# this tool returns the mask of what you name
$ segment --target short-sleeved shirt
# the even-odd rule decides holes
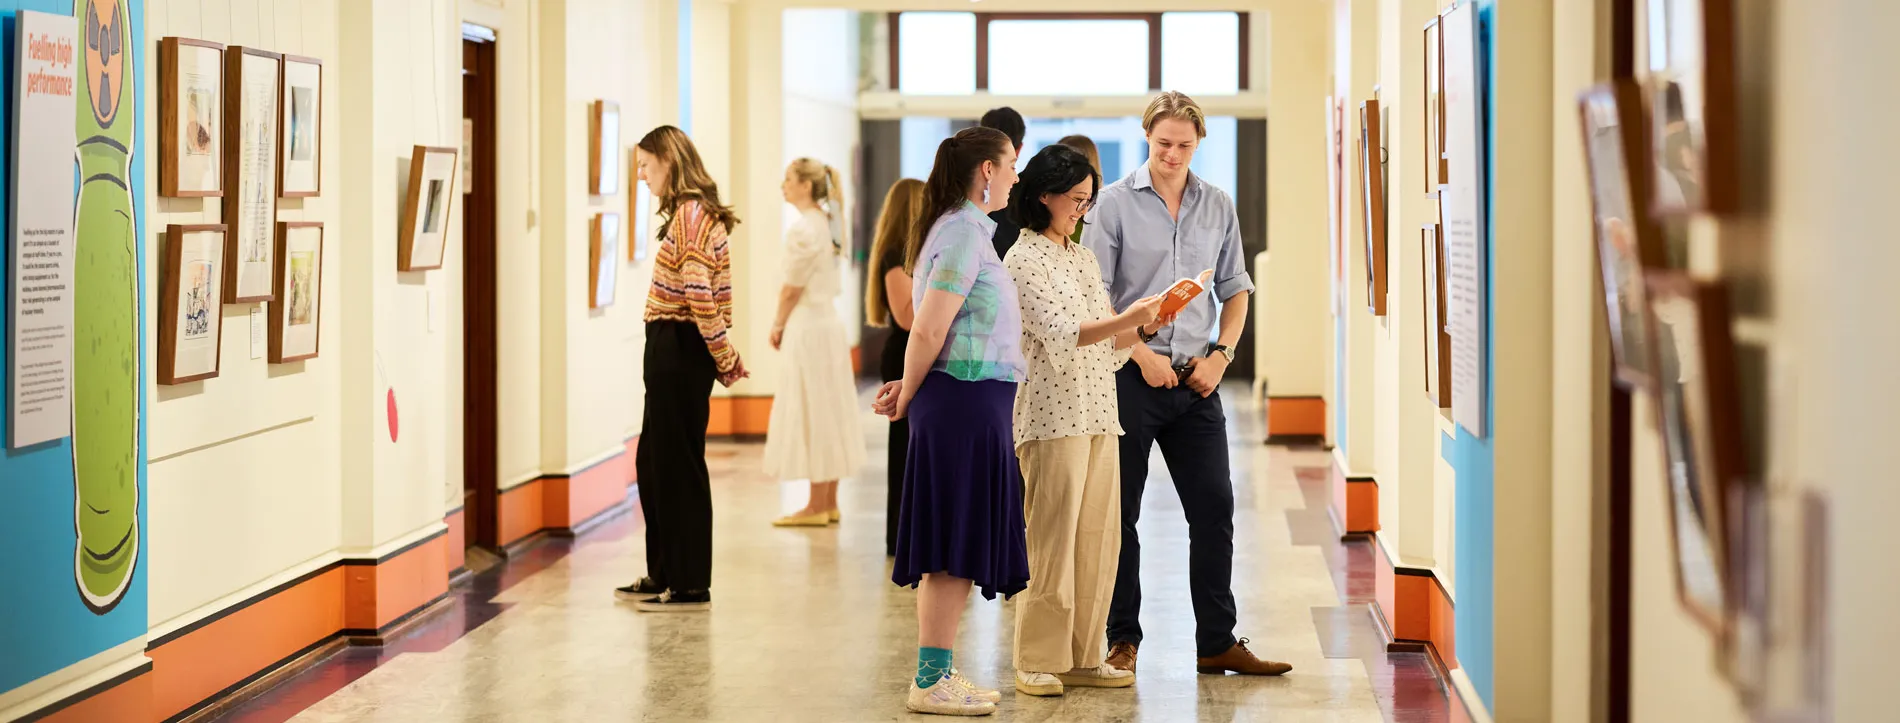
[[[920,310],[927,290],[937,289],[966,297],[950,326],[945,342],[932,368],[964,381],[1020,381],[1026,373],[1021,348],[1021,318],[1017,290],[992,245],[994,223],[973,204],[969,202],[943,215],[932,225],[913,269],[913,302]]]
[[[1128,349],[1116,350],[1112,338],[1084,347],[1077,347],[1082,324],[1113,317],[1096,258],[1090,250],[1075,242],[1060,244],[1025,228],[1004,261],[1018,288],[1024,327],[1023,342],[1028,376],[1018,389],[1013,416],[1014,444],[1075,436],[1120,435],[1124,432],[1119,422],[1115,373],[1130,357]]]
[[[1083,241],[1097,256],[1111,299],[1117,308],[1125,308],[1137,300],[1163,292],[1181,278],[1195,278],[1204,270],[1213,269],[1213,293],[1198,296],[1147,346],[1179,365],[1206,355],[1218,323],[1214,298],[1226,300],[1255,288],[1246,266],[1234,203],[1226,193],[1190,172],[1177,216],[1170,216],[1165,202],[1154,188],[1148,165],[1144,163],[1128,176],[1104,188],[1090,214]]]

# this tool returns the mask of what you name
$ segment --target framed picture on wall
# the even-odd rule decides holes
[[[159,48],[160,98],[159,126],[160,162],[159,177],[160,195],[167,197],[217,197],[223,195],[223,135],[224,44],[186,38],[167,37],[162,39]]]
[[[590,126],[590,193],[594,195],[612,195],[618,192],[619,179],[620,135],[620,111],[615,101],[597,100],[592,103]]]
[[[1448,409],[1451,402],[1450,338],[1445,323],[1445,293],[1441,273],[1444,255],[1438,224],[1434,223],[1422,226],[1420,251],[1422,319],[1424,341],[1427,395],[1439,409]]]
[[[1595,245],[1617,381],[1628,388],[1652,388],[1651,346],[1652,334],[1645,296],[1645,272],[1665,265],[1660,230],[1649,214],[1651,172],[1646,162],[1648,128],[1643,118],[1641,90],[1632,80],[1620,79],[1589,88],[1578,97],[1593,206]]]
[[[1745,462],[1736,387],[1734,348],[1730,338],[1726,288],[1718,282],[1697,281],[1680,272],[1652,271],[1646,277],[1655,333],[1652,368],[1659,430],[1663,438],[1668,507],[1677,591],[1687,611],[1722,640],[1727,641],[1732,592],[1726,566],[1729,559],[1728,530],[1729,498],[1744,484]]]
[[[279,124],[281,54],[231,45],[225,55],[225,177],[233,191],[222,205],[224,222],[228,228],[226,260],[225,303],[242,303],[275,300],[275,228],[278,192]]]
[[[161,264],[157,383],[164,385],[173,385],[213,378],[219,375],[221,335],[222,286],[225,278],[226,227],[220,224],[204,225],[172,225],[166,228]]]
[[[625,244],[628,262],[638,262],[647,258],[649,251],[653,199],[649,188],[644,181],[636,181],[629,200],[630,236]],[[629,153],[630,160],[636,154]],[[630,174],[629,178],[638,176]]]
[[[1649,147],[1656,178],[1653,193],[1655,212],[1663,216],[1731,212],[1739,206],[1739,146],[1734,71],[1734,0],[1642,0],[1647,66],[1646,84],[1652,129]]]
[[[1385,180],[1383,174],[1383,153],[1379,101],[1372,99],[1361,104],[1359,146],[1362,176],[1362,202],[1366,249],[1368,304],[1373,316],[1386,316],[1387,272],[1385,225]]]
[[[1424,182],[1424,192],[1429,196],[1435,196],[1439,185],[1444,182],[1445,170],[1442,150],[1444,129],[1442,122],[1442,44],[1439,31],[1438,19],[1435,17],[1424,26],[1423,51],[1424,57],[1423,130],[1423,162],[1421,166]]]
[[[456,148],[418,145],[412,149],[409,179],[398,248],[398,266],[400,271],[417,271],[441,268],[445,248],[458,166],[458,152]]]
[[[323,229],[322,222],[280,222],[277,242],[279,263],[277,285],[282,291],[282,302],[272,305],[268,343],[269,362],[286,363],[317,357],[321,325]]]
[[[285,197],[312,197],[320,194],[321,180],[322,60],[285,54],[282,65],[281,134],[279,168],[280,196]]]
[[[589,264],[589,307],[598,309],[613,305],[615,298],[621,229],[621,218],[619,213],[608,212],[595,214],[591,222]]]

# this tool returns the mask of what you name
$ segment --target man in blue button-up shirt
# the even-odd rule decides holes
[[[1182,278],[1196,278],[1211,270],[1210,288],[1181,310],[1172,325],[1133,349],[1133,359],[1116,374],[1119,414],[1124,433],[1120,443],[1122,546],[1107,631],[1112,665],[1133,671],[1141,638],[1138,521],[1151,447],[1159,441],[1190,525],[1190,592],[1197,623],[1198,671],[1277,675],[1291,669],[1285,664],[1258,659],[1234,638],[1237,616],[1232,587],[1234,493],[1230,479],[1224,411],[1218,389],[1243,329],[1253,284],[1246,270],[1235,207],[1226,193],[1188,171],[1193,154],[1205,134],[1206,122],[1200,108],[1189,97],[1171,90],[1156,97],[1143,116],[1150,158],[1129,176],[1101,190],[1082,241],[1097,256],[1114,308],[1127,308],[1136,300],[1163,292]]]

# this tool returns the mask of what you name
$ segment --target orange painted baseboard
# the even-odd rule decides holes
[[[637,469],[636,464],[640,435],[635,435],[627,440],[625,444],[625,451],[628,461],[626,466],[627,476],[625,483],[629,487],[637,483]]]
[[[1308,437],[1324,435],[1326,414],[1324,398],[1315,396],[1268,396],[1268,437]]]
[[[457,508],[444,517],[444,522],[448,527],[445,537],[449,542],[444,547],[444,564],[447,572],[451,577],[464,567],[466,560],[466,526],[465,509]]]
[[[619,505],[626,499],[635,474],[634,462],[639,439],[638,435],[626,442],[626,450],[571,475],[546,475],[501,492],[499,499],[499,542],[504,546],[517,543],[543,530],[569,532]]]
[[[770,396],[749,397],[716,397],[711,399],[710,412],[707,434],[711,436],[763,436],[767,431],[773,400]]]
[[[1345,527],[1344,531],[1349,534],[1372,533],[1380,530],[1379,503],[1378,487],[1376,481],[1368,478],[1348,478],[1346,485],[1346,507],[1343,515]]]
[[[1393,638],[1400,641],[1428,643],[1448,668],[1457,668],[1455,642],[1455,621],[1452,603],[1431,571],[1414,568],[1395,568],[1394,583],[1396,613],[1393,622]]]
[[[148,663],[137,669],[103,683],[38,713],[43,723],[96,723],[102,721],[132,721],[157,720],[153,715],[153,684],[152,665]]]
[[[854,378],[862,373],[861,352],[861,347],[857,346],[850,347],[849,354]]]

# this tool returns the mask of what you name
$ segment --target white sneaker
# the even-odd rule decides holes
[[[1018,692],[1034,696],[1059,696],[1063,694],[1064,688],[1063,682],[1054,675],[1042,672],[1034,672],[1017,670],[1015,680],[1015,686]]]
[[[972,716],[989,715],[996,711],[995,703],[978,697],[961,683],[951,676],[946,675],[928,688],[919,688],[914,681],[908,692],[907,707],[912,712],[943,715]]]
[[[1002,695],[999,690],[983,688],[977,685],[972,681],[961,675],[959,670],[953,668],[948,675],[972,693],[975,697],[995,703],[1001,701]]]
[[[1124,670],[1104,663],[1094,668],[1077,668],[1065,673],[1054,676],[1065,685],[1079,687],[1118,688],[1133,686],[1136,676],[1132,671]]]

